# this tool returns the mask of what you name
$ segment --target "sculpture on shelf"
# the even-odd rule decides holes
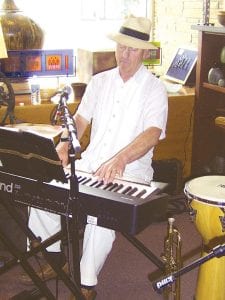
[[[223,72],[219,65],[216,62],[213,67],[209,70],[208,77],[208,82],[211,84],[218,85],[218,83],[220,80],[224,79],[224,77]]]
[[[209,70],[208,77],[208,81],[209,83],[223,87],[225,87],[225,46],[223,47],[222,48],[220,54],[219,62],[215,63],[213,67]]]
[[[26,16],[20,13],[21,12],[14,2],[14,0],[4,0],[1,11],[1,20],[3,32],[7,49],[7,50],[11,50],[40,49],[43,47],[44,37],[44,33],[40,26],[33,21],[33,20]]]
[[[6,106],[7,108],[4,116],[0,123],[1,126],[5,125],[7,118],[9,118],[10,124],[16,123],[15,122],[14,110],[15,106],[15,97],[14,92],[12,86],[10,82],[5,75],[1,72],[0,73],[0,107],[2,106]]]

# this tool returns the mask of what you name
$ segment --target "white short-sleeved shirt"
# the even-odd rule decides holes
[[[120,76],[118,67],[108,71],[103,72],[93,76],[87,88],[83,98],[78,108],[77,113],[83,117],[90,123],[92,123],[92,128],[89,147],[82,153],[81,159],[76,161],[76,168],[89,172],[94,172],[103,163],[132,141],[141,133],[148,128],[153,126],[162,129],[160,139],[165,138],[165,134],[168,109],[168,99],[166,90],[164,84],[142,65],[133,77],[124,83]],[[149,182],[152,180],[153,172],[151,165],[153,153],[153,148],[146,155],[135,161],[127,164],[123,175],[136,178]]]

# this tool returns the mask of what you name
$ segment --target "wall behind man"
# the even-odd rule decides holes
[[[106,37],[106,33],[117,31],[121,23],[121,19],[114,16],[118,12],[117,5],[118,1],[104,1],[112,6],[112,13],[107,14],[108,19],[103,19],[101,15],[103,1],[96,0],[90,1],[74,0],[54,1],[44,1],[26,0],[15,0],[16,5],[23,11],[20,13],[30,17],[42,27],[45,32],[45,38],[44,49],[74,49],[75,54],[78,48],[94,48],[101,49],[114,48],[115,43],[110,40]],[[173,58],[178,47],[197,47],[197,38],[198,32],[195,30],[191,30],[191,25],[203,22],[203,2],[210,1],[210,22],[214,23],[218,25],[216,13],[223,7],[225,0],[146,0],[147,6],[144,5],[145,0],[119,1],[121,4],[125,3],[128,10],[123,10],[125,15],[131,13],[138,15],[145,15],[151,17],[153,24],[153,32],[151,35],[151,40],[160,41],[162,46],[162,66],[155,67],[155,71],[160,75],[164,74]],[[2,4],[4,0],[0,0],[0,8]],[[123,14],[121,9],[120,18]],[[84,5],[85,9],[81,9]]]
[[[191,29],[191,25],[203,24],[203,4],[207,0],[152,0],[153,2],[152,10],[153,30],[153,34],[152,39],[156,41],[161,41],[162,53],[162,65],[154,68],[156,73],[163,75],[168,68],[176,52],[179,47],[190,48],[197,48],[198,32]],[[220,10],[225,10],[225,0],[209,0],[206,2],[210,2],[210,17],[209,22],[215,24],[215,26],[221,26],[217,20],[217,12]]]

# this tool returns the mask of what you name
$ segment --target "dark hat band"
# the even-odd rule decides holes
[[[147,34],[131,29],[122,26],[120,29],[120,33],[133,37],[146,41],[148,41],[150,37],[149,34]]]

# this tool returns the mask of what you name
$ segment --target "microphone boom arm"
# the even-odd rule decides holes
[[[223,245],[218,245],[212,249],[212,250],[209,254],[202,257],[196,260],[190,264],[171,274],[157,281],[152,284],[154,290],[160,293],[162,290],[164,288],[170,284],[172,284],[177,278],[191,270],[199,266],[209,260],[215,257],[219,258],[220,257],[225,255],[225,244],[221,244]]]

